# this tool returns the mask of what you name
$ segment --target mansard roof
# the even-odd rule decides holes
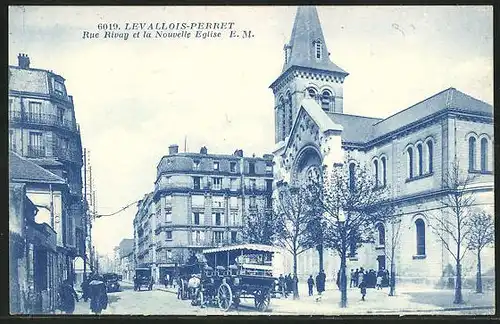
[[[384,119],[358,116],[336,113],[328,113],[329,118],[344,127],[342,134],[342,138],[343,142],[356,143],[366,143],[419,121],[442,111],[448,110],[493,117],[493,106],[480,100],[474,98],[454,88],[449,88],[426,99],[399,112]]]
[[[34,163],[26,159],[11,150],[9,153],[9,178],[11,181],[31,183],[63,184],[66,184],[66,181],[62,178],[54,174]]]
[[[283,71],[284,72],[293,66],[296,66],[324,70],[341,73],[347,75],[347,72],[332,62],[329,57],[329,53],[326,45],[318,15],[316,8],[313,6],[299,6],[297,10],[290,40],[288,46],[290,50],[288,62],[284,62]],[[321,58],[316,58],[316,51],[314,43],[318,41],[322,43],[322,49]]]

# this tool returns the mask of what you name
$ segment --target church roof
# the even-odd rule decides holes
[[[453,88],[449,88],[430,97],[395,114],[384,119],[358,116],[338,113],[327,113],[331,120],[343,126],[342,138],[344,142],[357,143],[365,143],[414,123],[419,122],[423,119],[441,111],[447,110],[451,110],[488,116],[493,116],[493,109],[492,105],[483,102]]]
[[[293,66],[305,67],[330,71],[342,73],[347,75],[347,72],[329,60],[329,53],[327,49],[317,11],[314,6],[299,6],[297,10],[290,40],[288,45],[290,49],[289,58],[283,67],[283,72]],[[321,58],[316,58],[316,50],[313,44],[315,41],[319,41],[323,44],[322,49]]]
[[[66,182],[64,179],[50,172],[36,164],[22,157],[16,153],[10,150],[9,155],[9,179],[12,181],[38,183],[66,184]]]

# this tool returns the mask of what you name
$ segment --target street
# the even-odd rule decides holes
[[[268,312],[262,313],[255,310],[253,299],[243,299],[239,310],[232,309],[228,312],[223,312],[215,307],[201,308],[197,306],[191,306],[190,300],[178,300],[174,288],[166,289],[162,286],[157,286],[153,291],[134,291],[131,284],[122,282],[122,291],[108,294],[108,308],[101,315],[194,315],[198,316],[213,315],[345,315],[349,314],[366,315],[396,314],[413,315],[437,314],[450,315],[469,315],[494,314],[494,295],[491,291],[480,295],[465,291],[464,296],[466,304],[458,306],[452,304],[452,291],[433,290],[429,291],[407,291],[397,296],[389,297],[386,290],[369,289],[366,301],[360,301],[359,289],[353,288],[348,289],[348,307],[344,309],[338,307],[340,293],[332,286],[327,290],[318,302],[317,296],[308,296],[303,294],[307,291],[305,285],[301,286],[301,295],[300,300],[272,298]],[[81,300],[77,303],[75,314],[90,314],[90,302],[85,302]]]

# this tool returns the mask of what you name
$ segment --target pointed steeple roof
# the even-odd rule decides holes
[[[319,69],[348,74],[346,71],[330,61],[329,56],[318,15],[316,7],[312,6],[299,6],[296,15],[289,44],[287,46],[289,51],[288,58],[283,67],[283,72],[292,66],[298,66]],[[316,47],[314,43],[319,41],[322,45],[320,58],[316,58]]]

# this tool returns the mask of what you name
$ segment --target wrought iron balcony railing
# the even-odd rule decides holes
[[[59,116],[55,114],[37,113],[23,113],[20,111],[9,111],[9,118],[10,122],[22,122],[32,124],[44,125],[51,126],[55,126],[78,132],[79,129],[76,123],[71,120],[66,119]]]
[[[30,157],[45,157],[45,148],[44,146],[32,145],[28,145],[28,149],[27,156]]]

